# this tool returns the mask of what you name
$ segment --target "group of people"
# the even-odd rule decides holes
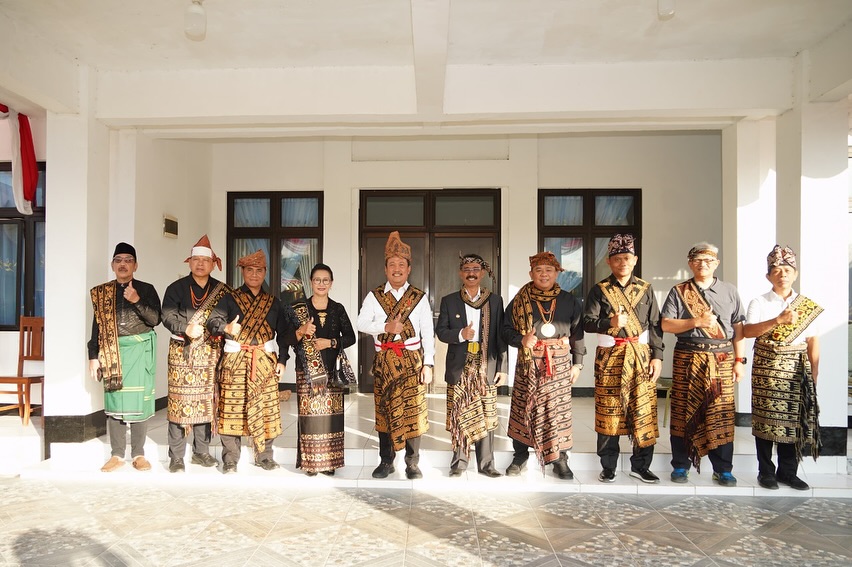
[[[452,440],[451,478],[466,470],[471,446],[475,448],[479,473],[492,477],[502,476],[494,465],[493,436],[497,426],[496,389],[506,381],[507,346],[518,348],[508,425],[514,453],[505,474],[516,477],[525,469],[532,448],[541,467],[551,463],[558,479],[573,479],[568,457],[573,445],[571,391],[583,368],[585,332],[599,335],[594,362],[597,451],[601,464],[600,482],[613,482],[617,475],[620,436],[627,434],[633,443],[630,476],[648,484],[661,481],[650,469],[659,432],[656,383],[661,374],[665,331],[675,335],[671,405],[672,482],[686,483],[691,465],[699,470],[702,457],[709,456],[715,483],[733,487],[734,383],[742,379],[746,362],[744,338],[756,337],[752,379],[753,428],[759,464],[758,482],[763,488],[778,489],[778,482],[803,491],[809,487],[796,473],[805,450],[816,459],[820,448],[816,386],[819,363],[818,332],[814,323],[822,308],[791,289],[798,274],[795,253],[788,247],[775,246],[767,258],[767,278],[773,289],[752,301],[745,313],[736,288],[714,277],[720,260],[718,248],[704,241],[691,248],[686,258],[694,277],[671,288],[660,311],[651,284],[633,275],[638,260],[634,236],[620,233],[609,240],[606,261],[612,274],[592,287],[584,305],[556,282],[562,266],[550,251],[530,256],[530,281],[521,287],[504,311],[502,299],[481,284],[485,274],[493,276],[490,265],[478,254],[461,254],[459,264],[460,290],[443,297],[433,334],[427,294],[409,284],[411,250],[394,231],[384,249],[386,282],[365,297],[358,319],[358,330],[373,336],[376,353],[374,363],[376,427],[380,441],[380,462],[372,477],[383,478],[394,472],[395,452],[405,448],[406,478],[415,479],[423,476],[418,466],[420,438],[428,429],[425,388],[432,380],[436,336],[448,345],[446,360],[447,403],[446,426]],[[773,445],[778,447],[778,467],[772,461]]]
[[[744,338],[756,337],[752,370],[752,428],[756,441],[760,486],[777,490],[778,482],[803,491],[809,487],[796,473],[806,450],[816,459],[820,448],[816,386],[819,364],[818,330],[814,321],[823,309],[791,288],[798,275],[795,253],[788,247],[775,246],[768,256],[766,277],[773,289],[752,301],[745,312],[735,287],[714,277],[719,264],[719,249],[705,241],[694,246],[686,256],[693,277],[672,287],[660,310],[650,283],[635,276],[636,244],[633,235],[619,233],[609,240],[606,262],[612,274],[593,286],[584,304],[557,284],[561,263],[550,251],[530,256],[530,279],[504,309],[502,298],[483,284],[485,275],[493,277],[491,266],[477,253],[459,255],[460,290],[442,298],[436,325],[426,293],[410,284],[411,248],[393,231],[385,247],[385,282],[366,295],[357,318],[357,330],[373,337],[375,349],[373,364],[375,419],[380,461],[371,476],[382,479],[393,473],[396,452],[405,449],[405,477],[419,479],[420,438],[429,428],[425,389],[433,378],[436,336],[446,344],[446,426],[452,442],[451,478],[466,471],[473,446],[479,474],[499,478],[493,455],[497,388],[507,382],[507,346],[518,348],[508,425],[514,453],[505,475],[518,476],[526,467],[532,448],[541,467],[551,463],[558,479],[573,479],[568,457],[573,445],[571,391],[583,368],[585,332],[599,335],[594,361],[596,450],[601,462],[600,482],[613,482],[617,476],[620,436],[628,435],[633,445],[630,476],[648,484],[661,481],[650,469],[658,433],[657,384],[662,369],[664,332],[675,334],[671,402],[672,482],[687,483],[690,468],[708,456],[716,483],[733,487],[734,384],[743,378],[746,361]],[[332,473],[343,464],[343,391],[334,380],[339,353],[355,342],[355,334],[343,306],[327,297],[333,281],[332,269],[319,263],[311,272],[312,297],[285,307],[261,289],[267,267],[261,251],[239,260],[245,284],[236,291],[209,277],[216,258],[204,237],[188,257],[192,274],[170,285],[163,300],[162,321],[170,331],[168,415],[171,471],[184,469],[185,434],[194,429],[193,463],[209,467],[218,463],[209,453],[211,424],[217,425],[223,447],[224,473],[236,470],[241,435],[252,437],[257,466],[276,469],[270,446],[281,430],[276,386],[291,348],[295,351],[299,410],[298,466],[308,474]],[[151,467],[143,456],[144,420],[153,415],[154,328],[160,321],[159,298],[151,285],[133,279],[137,259],[131,245],[120,243],[112,259],[116,280],[92,289],[95,318],[89,349],[91,375],[103,380],[112,456],[102,470],[114,470],[125,463],[125,422],[130,423],[133,466],[141,471]],[[774,444],[778,455],[777,468],[771,459]]]
[[[295,357],[299,409],[297,466],[309,475],[330,474],[344,465],[343,424],[343,383],[335,373],[335,362],[342,351],[356,342],[354,330],[343,306],[327,297],[333,282],[332,269],[319,263],[310,271],[311,297],[286,306],[263,289],[268,264],[262,250],[238,259],[244,284],[234,289],[210,276],[214,266],[221,270],[221,259],[214,253],[205,234],[192,249],[187,261],[191,273],[168,286],[161,302],[154,287],[133,277],[138,267],[135,247],[123,242],[116,246],[111,264],[115,279],[90,290],[94,313],[91,339],[88,344],[90,375],[102,383],[111,457],[100,470],[111,473],[125,464],[127,423],[130,427],[132,467],[148,471],[152,466],[143,454],[148,420],[155,412],[156,335],[153,330],[161,321],[169,332],[167,412],[170,472],[184,471],[187,439],[192,433],[192,464],[210,468],[219,465],[209,448],[214,432],[221,438],[223,474],[235,473],[240,459],[242,437],[250,438],[254,464],[267,471],[280,468],[273,458],[273,441],[282,431],[278,386],[292,347]]]

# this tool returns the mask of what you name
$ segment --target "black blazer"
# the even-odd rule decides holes
[[[442,341],[448,344],[448,349],[446,361],[445,381],[451,385],[456,385],[460,380],[467,353],[467,341],[459,342],[460,331],[468,325],[465,309],[465,305],[460,296],[459,290],[442,298],[440,306],[440,312],[436,327],[436,335]],[[488,341],[488,350],[487,375],[489,383],[493,384],[496,371],[505,372],[507,367],[506,346],[501,337],[501,330],[503,323],[504,312],[502,298],[493,292],[489,297],[487,304],[482,309],[489,308],[491,317]]]

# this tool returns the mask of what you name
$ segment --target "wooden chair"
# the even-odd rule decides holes
[[[20,321],[19,350],[17,372],[16,376],[0,376],[0,385],[14,385],[15,389],[10,390],[0,389],[0,394],[17,394],[17,404],[12,404],[0,406],[0,412],[16,407],[24,425],[28,425],[32,409],[43,409],[43,398],[44,394],[43,383],[44,375],[24,375],[24,365],[26,361],[44,361],[44,317],[27,317],[21,316]],[[31,402],[31,388],[32,384],[42,384],[42,404],[33,408]]]

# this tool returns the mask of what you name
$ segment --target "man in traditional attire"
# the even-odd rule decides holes
[[[672,482],[687,483],[690,463],[700,472],[700,459],[707,454],[713,467],[713,480],[722,486],[736,486],[738,480],[732,475],[733,443],[735,422],[734,383],[742,378],[745,363],[743,333],[744,312],[736,287],[713,277],[719,263],[717,246],[702,241],[688,251],[688,263],[694,277],[677,285],[670,290],[662,309],[662,330],[678,336],[673,356],[673,381],[671,405]]]
[[[420,437],[428,430],[428,421],[425,388],[432,380],[435,349],[431,307],[424,291],[410,285],[407,280],[411,270],[411,247],[401,241],[398,230],[390,234],[385,249],[385,274],[388,282],[371,291],[365,298],[358,316],[357,327],[360,332],[373,335],[376,352],[372,368],[377,432],[379,437],[380,464],[372,473],[373,478],[385,478],[395,470],[393,464],[396,452],[405,447],[406,477],[410,479],[422,478],[419,466]]]
[[[241,436],[251,436],[255,457],[253,463],[267,471],[280,468],[273,458],[273,440],[282,433],[277,380],[283,376],[285,365],[277,356],[282,349],[286,352],[283,333],[279,332],[283,321],[279,299],[267,293],[262,288],[267,272],[266,257],[261,249],[254,253],[240,258],[237,265],[242,271],[244,284],[220,300],[213,312],[211,326],[215,334],[224,334],[225,340],[219,373],[218,430],[222,444],[223,473],[236,473],[241,450]]]
[[[447,384],[447,409],[446,428],[451,434],[453,455],[450,466],[450,476],[461,476],[468,464],[470,446],[475,445],[479,473],[492,477],[501,476],[493,464],[493,438],[497,423],[496,399],[498,386],[505,382],[506,349],[501,337],[503,310],[502,298],[480,285],[484,273],[494,276],[489,265],[480,255],[468,254],[460,258],[459,273],[462,283],[461,289],[442,298],[435,332],[439,339],[448,344],[445,377]]]
[[[135,247],[122,241],[115,248],[111,266],[115,276],[114,280],[93,288],[90,293],[94,313],[91,338],[88,343],[89,369],[92,378],[104,381],[104,410],[107,417],[107,427],[111,448],[111,457],[100,470],[111,472],[123,466],[126,452],[126,424],[130,424],[132,466],[139,471],[149,471],[152,465],[144,458],[144,446],[147,430],[147,422],[155,413],[156,335],[153,329],[160,321],[160,299],[154,287],[133,277],[138,266]]]
[[[534,447],[540,466],[552,463],[557,478],[569,480],[574,476],[568,464],[568,452],[573,446],[571,401],[572,385],[579,377],[585,352],[582,303],[557,285],[557,274],[564,270],[552,252],[542,252],[530,257],[530,281],[521,288],[506,308],[502,333],[505,344],[518,348],[507,435],[513,439],[514,457],[506,472],[507,476],[518,476],[526,466],[530,447]]]
[[[791,289],[798,276],[796,257],[792,249],[776,245],[767,257],[768,272],[766,277],[772,285],[771,291],[752,300],[749,305],[744,328],[745,338],[756,337],[752,370],[752,432],[755,438],[759,468],[758,481],[761,487],[777,490],[779,482],[798,490],[807,490],[810,486],[797,476],[798,463],[807,447],[815,460],[819,455],[820,443],[816,389],[819,367],[819,352],[818,329],[815,320],[823,310],[820,306]],[[772,460],[773,444],[777,444],[778,462],[777,472]]]
[[[619,458],[619,437],[627,434],[633,443],[630,476],[647,483],[659,483],[659,478],[650,471],[656,440],[659,436],[657,410],[656,382],[660,374],[664,347],[660,325],[660,312],[650,283],[634,276],[633,271],[638,260],[635,251],[635,240],[632,234],[617,234],[609,240],[607,262],[612,274],[592,287],[585,303],[584,331],[599,334],[595,362],[595,430],[597,434],[597,451],[603,469],[599,476],[601,482],[614,482]]]
[[[168,286],[163,298],[163,324],[172,333],[168,356],[168,429],[170,472],[185,471],[184,459],[186,448],[186,438],[191,428],[194,436],[192,463],[208,467],[216,466],[218,462],[209,452],[215,408],[214,396],[216,368],[221,352],[221,334],[216,334],[210,324],[210,317],[219,301],[232,290],[225,284],[209,276],[215,264],[221,271],[221,259],[213,252],[208,238],[205,234],[191,250],[191,255],[184,261],[190,265],[191,273]]]

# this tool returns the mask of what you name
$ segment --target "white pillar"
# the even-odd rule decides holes
[[[775,242],[776,225],[775,218],[776,199],[775,152],[775,120],[768,119],[760,121],[745,120],[722,130],[723,239],[720,243],[724,280],[736,285],[745,309],[751,299],[767,291],[765,275],[765,257]],[[751,381],[746,378],[736,385],[736,406],[738,414],[749,414],[751,410]],[[747,340],[746,357],[751,358],[753,340]],[[747,378],[752,366],[747,365]]]
[[[848,339],[847,321],[848,297],[848,273],[845,258],[848,197],[848,110],[846,99],[837,102],[804,104],[783,115],[779,120],[778,136],[779,154],[778,214],[778,240],[780,244],[788,244],[797,252],[800,275],[798,285],[800,292],[817,302],[826,310],[819,318],[821,353],[818,393],[821,412],[820,421],[824,428],[845,428],[847,423],[847,361]],[[845,432],[842,437],[845,450]]]

